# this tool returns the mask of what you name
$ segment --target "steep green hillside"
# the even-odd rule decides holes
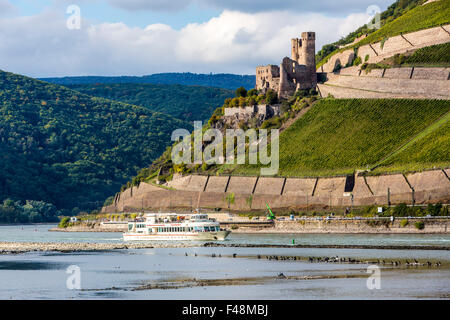
[[[450,163],[450,112],[447,115],[432,125],[422,132],[413,140],[391,156],[382,161],[376,171],[384,172],[389,171],[420,170],[424,168],[431,168],[435,166],[448,167]]]
[[[346,99],[340,100],[326,99],[320,101],[308,112],[280,135],[280,176],[303,176],[332,175],[350,173],[354,170],[370,168],[387,155],[397,149],[426,128],[450,110],[449,101],[373,99]],[[449,139],[449,131],[440,130],[433,133],[441,138],[440,142],[426,138],[420,142],[427,145],[430,152],[438,150],[440,152],[428,154],[426,150],[407,161],[411,164],[419,164],[427,162],[444,162],[450,165],[450,156],[442,141]],[[248,166],[225,167],[221,170],[234,169],[232,173],[257,174],[260,170],[255,166]],[[406,153],[392,160],[392,164],[401,164],[406,162],[410,154]],[[413,153],[417,148],[424,147],[418,144],[411,147],[406,152]]]
[[[117,101],[128,103],[145,107],[151,110],[168,114],[180,119],[189,121],[200,120],[204,121],[208,120],[215,109],[223,104],[224,99],[234,96],[234,92],[230,90],[209,87],[172,85],[144,84],[101,84],[69,85],[68,87],[85,94],[101,97]]]
[[[367,37],[358,43],[358,46],[360,46],[371,43],[382,41],[383,39],[399,35],[403,33],[408,33],[441,25],[450,24],[450,0],[440,0],[435,2],[424,5],[418,6],[402,15],[398,18],[388,23],[378,30],[372,33]]]
[[[137,170],[149,164],[162,153],[170,142],[171,132],[176,128],[190,128],[189,124],[164,114],[151,111],[145,108],[85,95],[67,88],[11,73],[0,71],[0,201],[7,198],[18,200],[39,200],[54,204],[59,208],[94,208],[100,205],[97,201],[117,192],[122,184],[135,174]]]
[[[418,5],[404,13],[394,20],[386,23],[379,29],[369,34],[367,37],[356,44],[345,48],[336,50],[326,56],[322,53],[317,62],[317,67],[319,67],[327,62],[330,57],[339,52],[351,48],[357,48],[364,45],[381,41],[390,37],[396,36],[404,33],[408,33],[441,25],[450,24],[450,0],[441,0],[422,6],[423,5]]]
[[[368,25],[364,25],[359,28],[346,36],[337,41],[333,43],[324,45],[321,49],[316,56],[316,60],[319,65],[324,64],[323,60],[332,53],[334,54],[334,51],[339,49],[339,46],[343,46],[348,45],[354,42],[357,38],[363,36],[361,35],[369,34],[377,30],[369,29]],[[401,0],[395,2],[391,5],[383,12],[381,13],[380,20],[381,26],[383,26],[390,22],[394,20],[403,14],[416,7],[424,2],[424,0]]]

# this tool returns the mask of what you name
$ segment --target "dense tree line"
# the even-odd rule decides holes
[[[162,153],[170,142],[172,131],[177,128],[192,129],[189,123],[145,108],[85,95],[67,88],[22,76],[0,71],[0,201],[10,198],[16,201],[35,200],[53,204],[59,209],[66,208],[93,209],[101,206],[105,198],[118,191],[121,185],[134,175],[139,169],[148,165]]]
[[[5,199],[0,205],[0,223],[28,223],[51,222],[56,222],[59,220],[58,217],[61,213],[54,205],[42,201],[38,201],[28,200],[24,203],[20,201],[14,201],[10,199]]]
[[[92,96],[101,97],[131,104],[142,106],[154,111],[162,112],[183,120],[192,121],[200,120],[204,121],[208,120],[215,109],[221,105],[226,98],[232,97],[234,93],[230,90],[210,87],[174,85],[146,84],[126,83],[121,84],[98,84],[70,85],[67,87]]]

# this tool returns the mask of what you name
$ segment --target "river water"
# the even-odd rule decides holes
[[[296,244],[315,245],[406,245],[418,245],[437,246],[435,250],[345,249],[309,248],[256,248],[204,247],[164,248],[74,253],[58,253],[32,252],[15,255],[0,255],[0,299],[450,299],[450,251],[438,249],[449,246],[450,235],[322,235],[286,234],[282,235],[232,234],[226,244],[290,244],[294,238]],[[47,242],[122,242],[121,233],[79,233],[47,232],[54,225],[0,226],[0,241]],[[74,275],[66,272],[70,266],[79,270],[80,289],[69,289],[66,281]],[[361,263],[308,261],[310,257],[336,257],[356,259]],[[368,289],[368,266],[379,268],[380,276],[375,282],[379,287]],[[415,259],[421,264],[429,261],[433,266],[407,266],[405,262],[412,263]],[[392,266],[393,261],[401,262],[400,266]],[[287,261],[281,257],[296,257]]]

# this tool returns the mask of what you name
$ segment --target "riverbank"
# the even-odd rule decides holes
[[[215,218],[220,222],[222,227],[232,230],[233,233],[246,233],[279,234],[287,233],[298,234],[446,234],[450,233],[450,219],[446,217],[433,217],[395,218],[392,222],[390,218],[353,218],[349,219],[337,218],[326,219],[322,217],[318,218],[298,219],[294,220],[276,221],[272,224],[263,224],[260,222],[242,218],[231,218],[227,215],[219,214],[210,214],[210,218]],[[116,222],[112,223],[101,223],[79,224],[65,228],[52,228],[48,231],[69,232],[123,232],[127,231],[127,222]]]

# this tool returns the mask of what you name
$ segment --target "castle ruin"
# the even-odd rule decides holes
[[[286,98],[293,95],[297,90],[312,89],[316,87],[317,83],[317,79],[315,57],[315,32],[303,32],[300,40],[297,38],[291,40],[291,58],[285,57],[279,67],[275,65],[259,66],[256,69],[256,89],[264,93],[268,90],[271,89],[277,92],[279,98]]]

